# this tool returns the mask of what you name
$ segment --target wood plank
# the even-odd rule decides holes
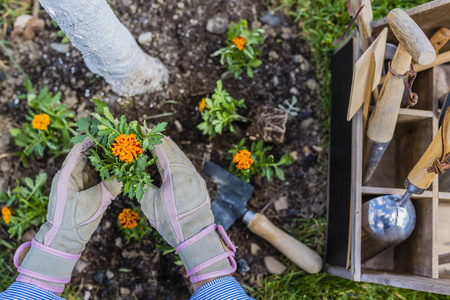
[[[361,190],[363,195],[388,195],[386,194],[403,195],[406,191],[406,189],[394,188],[377,187],[367,186],[362,186]],[[412,198],[421,199],[426,198],[430,198],[433,196],[432,191],[425,191],[423,194],[419,195],[412,195]],[[450,200],[450,193],[448,193],[448,196]]]
[[[436,176],[433,181],[432,186],[432,191],[433,195],[432,202],[432,247],[431,252],[432,250],[432,278],[439,278],[439,270],[438,247],[438,220],[439,214],[438,216],[439,194],[439,176]],[[433,117],[433,137],[438,131],[438,119]]]
[[[344,268],[334,266],[329,264],[325,264],[325,269],[326,273],[327,273],[343,278],[350,280],[353,280],[353,276],[351,272],[351,271]]]
[[[434,115],[433,111],[429,110],[409,109],[404,108],[400,108],[397,124],[403,125],[404,124],[415,122],[427,119],[430,119],[434,117]]]
[[[442,200],[450,200],[450,192],[439,192],[439,198],[441,201],[442,203]]]
[[[414,230],[409,238],[395,248],[395,259],[394,263],[396,272],[433,278],[433,268],[432,264],[434,243],[433,245],[433,223],[432,198],[428,199],[412,199],[416,213],[416,224]]]
[[[362,272],[361,281],[380,284],[402,288],[437,293],[441,294],[450,295],[450,280],[444,279],[439,279],[441,280],[420,277],[411,275],[388,272],[382,273],[378,271],[368,270],[363,269]]]
[[[435,0],[405,11],[419,26],[430,39],[435,33],[438,30],[442,27],[448,27],[450,18],[450,0]],[[389,28],[387,42],[397,44],[398,42],[388,25],[386,18],[373,21],[373,30],[372,35],[375,39],[385,27]],[[447,43],[440,51],[441,53],[450,50],[450,43]]]

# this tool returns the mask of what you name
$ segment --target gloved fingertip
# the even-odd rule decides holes
[[[117,179],[113,178],[114,179],[102,181],[104,182],[103,183],[108,190],[114,197],[118,196],[121,192],[123,185],[122,183],[117,181]]]

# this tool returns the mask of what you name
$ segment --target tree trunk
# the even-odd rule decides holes
[[[101,76],[111,85],[112,90],[120,95],[130,96],[160,89],[168,80],[168,71],[159,59],[150,56],[143,52],[129,31],[117,18],[105,0],[40,0],[41,4],[70,39],[72,43],[82,54],[87,66],[92,72]]]

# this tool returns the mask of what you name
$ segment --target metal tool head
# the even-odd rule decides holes
[[[215,219],[216,223],[223,226],[226,231],[234,222],[238,218],[242,218],[247,210],[246,205],[253,191],[254,187],[248,183],[243,181],[217,165],[209,161],[205,161],[205,165],[203,170],[217,185],[217,192],[213,202],[212,202],[211,206]]]
[[[363,205],[363,228],[366,231],[381,244],[386,244],[393,247],[399,244],[409,237],[415,227],[416,216],[414,207],[410,199],[407,199],[403,206],[400,205],[402,197],[398,195],[385,195],[372,199]]]

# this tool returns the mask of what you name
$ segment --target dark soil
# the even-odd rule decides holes
[[[237,135],[227,132],[211,141],[196,128],[201,119],[197,107],[201,98],[212,93],[218,79],[222,79],[226,90],[236,99],[245,99],[248,110],[239,112],[246,116],[255,105],[265,105],[274,107],[296,94],[300,111],[298,116],[289,118],[283,144],[273,145],[272,153],[277,160],[287,150],[292,153],[294,164],[284,168],[287,180],[268,183],[265,179],[252,181],[255,189],[247,207],[264,214],[280,228],[292,229],[294,218],[311,218],[323,215],[325,211],[327,151],[323,148],[321,123],[325,115],[319,105],[319,93],[313,67],[309,67],[309,49],[296,24],[280,12],[275,13],[282,19],[281,24],[273,28],[259,21],[268,10],[260,1],[245,0],[235,1],[197,0],[167,1],[157,0],[111,0],[110,4],[118,17],[136,38],[142,33],[149,31],[154,35],[150,45],[142,46],[146,52],[161,59],[170,71],[170,82],[164,91],[126,98],[117,96],[104,81],[87,69],[78,50],[72,47],[68,54],[56,53],[49,45],[60,40],[56,35],[57,29],[49,25],[32,41],[15,40],[9,48],[15,59],[29,76],[37,89],[48,85],[51,91],[63,91],[63,101],[78,113],[77,118],[86,116],[93,110],[92,97],[106,100],[115,116],[125,114],[129,120],[140,120],[163,113],[170,113],[170,116],[147,120],[154,123],[164,121],[169,123],[166,133],[184,150],[198,169],[202,169],[202,159],[208,159],[226,168],[230,165],[228,151],[244,137],[249,123],[237,123]],[[175,265],[173,254],[162,256],[156,248],[159,238],[151,235],[142,242],[125,245],[123,234],[117,226],[117,216],[130,200],[119,196],[108,210],[82,257],[89,265],[80,273],[75,272],[72,283],[81,296],[91,294],[91,299],[189,299],[191,291],[183,268]],[[232,22],[246,18],[253,28],[260,27],[266,29],[267,39],[261,47],[263,64],[252,79],[243,76],[237,79],[225,72],[218,59],[209,55],[225,44],[226,34],[213,34],[206,31],[206,21],[218,12],[226,13]],[[25,91],[23,84],[24,76],[9,62],[9,68],[0,72],[1,87],[0,104],[0,154],[18,151],[7,130],[22,123],[27,108],[26,101],[15,101],[17,95]],[[272,246],[250,232],[242,222],[238,221],[227,231],[238,248],[236,259],[245,259],[251,271],[234,274],[240,282],[251,286],[267,274],[263,261],[265,255],[281,256]],[[16,178],[47,172],[51,179],[65,158],[52,159],[45,157],[30,163],[26,169],[22,167],[17,157],[7,157],[0,160],[0,190],[5,190],[9,185],[14,186]],[[289,209],[276,211],[273,203],[282,196],[288,196]],[[250,253],[250,242],[261,246],[261,251],[255,255]],[[107,269],[115,274],[111,280],[105,276]],[[165,100],[176,100],[179,104],[165,104]],[[175,120],[182,125],[182,131],[175,126]],[[215,194],[215,187],[211,185],[211,197]],[[0,59],[8,60],[1,52]],[[130,258],[130,251],[138,254]],[[49,16],[44,13],[43,18],[48,20]]]

